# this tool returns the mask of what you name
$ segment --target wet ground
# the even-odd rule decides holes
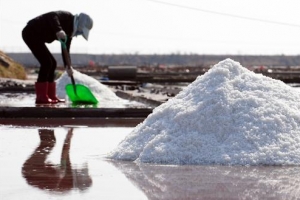
[[[114,103],[115,102],[100,102],[97,104],[74,104],[67,98],[66,97],[66,102],[62,103],[44,105],[42,104],[39,105],[35,104],[35,100],[36,96],[35,93],[31,92],[2,92],[0,95],[0,107],[47,107],[66,108],[70,107],[75,108],[102,108],[113,107]],[[146,105],[137,101],[128,101],[124,99],[125,100],[121,102],[123,103],[116,102],[115,105],[119,104],[118,108],[119,107],[125,107],[129,108],[130,107],[135,108],[146,107],[150,107]]]
[[[60,125],[55,127],[43,126],[18,126],[0,125],[0,199],[10,200],[15,199],[68,199],[176,199],[182,200],[187,199],[300,199],[300,167],[285,167],[263,166],[254,167],[236,166],[186,166],[139,164],[131,162],[123,162],[106,159],[106,155],[135,127],[125,127],[117,124],[113,127],[95,127]]]
[[[161,84],[143,83],[128,81],[104,81],[102,84],[106,85],[119,97],[124,100],[121,107],[133,107],[137,108],[142,107],[151,107],[153,108],[157,106],[178,94],[188,83],[165,84]],[[0,78],[0,107],[6,106],[13,107],[36,107],[35,102],[35,94],[34,87],[35,77],[28,80],[23,80]],[[121,102],[105,102],[101,101],[96,105],[89,105],[88,107],[100,108],[115,107]],[[51,107],[58,107],[62,108],[67,107],[87,107],[87,105],[75,105],[66,97],[66,103],[62,104],[56,104]]]

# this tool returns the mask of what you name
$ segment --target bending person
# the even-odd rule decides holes
[[[55,59],[48,49],[45,43],[51,43],[56,40],[61,40],[66,41],[67,52],[70,52],[70,47],[73,37],[81,35],[88,41],[89,33],[93,26],[93,21],[91,17],[85,13],[81,13],[78,15],[74,15],[66,11],[53,11],[41,15],[29,21],[21,33],[24,41],[40,64],[40,69],[38,75],[37,82],[35,83],[36,99],[36,104],[43,104],[63,102],[65,101],[56,97],[55,71],[57,66],[57,63]],[[69,76],[72,76],[73,70],[71,66],[66,70]],[[64,64],[66,67],[66,61],[62,50],[62,55]]]

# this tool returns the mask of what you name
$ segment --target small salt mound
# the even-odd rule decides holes
[[[241,165],[300,165],[300,93],[282,82],[252,72],[230,59],[226,59],[216,65],[203,75],[199,77],[176,96],[158,107],[121,142],[107,157],[114,159],[149,163],[172,164],[218,164]]]
[[[84,85],[89,88],[94,95],[98,100],[101,105],[109,103],[113,105],[113,107],[117,107],[125,105],[128,102],[120,98],[111,90],[106,86],[100,83],[100,82],[93,78],[76,70],[73,70],[73,75],[76,84],[80,84]],[[57,96],[60,98],[66,98],[66,92],[65,87],[67,84],[71,84],[71,80],[69,76],[68,76],[66,72],[64,72],[57,80],[57,87],[56,85],[57,91]]]

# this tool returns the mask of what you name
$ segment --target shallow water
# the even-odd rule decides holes
[[[133,127],[97,127],[75,126],[62,126],[54,127],[41,126],[37,127],[0,125],[0,199],[47,199],[297,199],[300,195],[300,167],[285,167],[263,166],[254,167],[210,166],[186,166],[138,164],[127,162],[112,161],[105,159],[105,155],[118,145],[125,136],[130,133]]]

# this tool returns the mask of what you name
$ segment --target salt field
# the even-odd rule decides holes
[[[123,99],[115,95],[113,91],[92,78],[75,71],[74,75],[77,83],[85,85],[91,89],[100,103],[94,106],[75,107],[70,102],[42,107],[34,105],[35,95],[30,93],[1,93],[0,102],[2,118],[0,118],[0,199],[11,200],[23,199],[103,199],[183,199],[298,199],[300,195],[300,143],[299,128],[300,120],[299,89],[277,80],[253,73],[231,59],[226,59],[217,64],[182,90],[179,94],[151,110],[143,110],[138,116],[136,112],[137,108],[147,106],[140,103]],[[65,98],[65,85],[71,82],[64,73],[57,81],[57,90],[61,98]],[[75,117],[62,117],[62,112],[73,112],[79,112]],[[19,112],[25,114],[26,109],[32,113],[29,118],[20,116],[12,117]],[[33,118],[38,112],[51,114],[51,117]]]

